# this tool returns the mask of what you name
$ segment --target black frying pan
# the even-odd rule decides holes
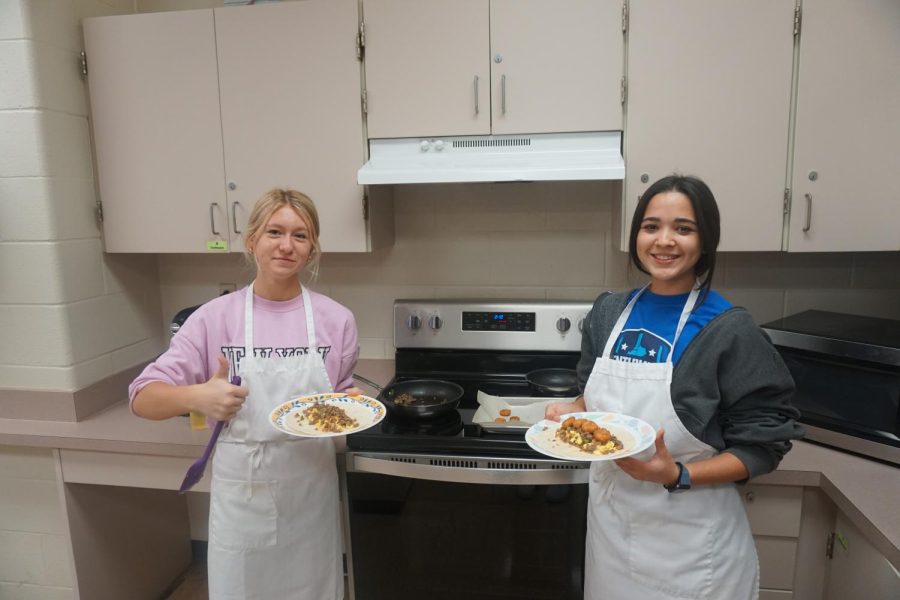
[[[411,380],[394,383],[383,388],[379,385],[354,373],[354,378],[379,390],[378,398],[392,414],[407,418],[428,418],[440,416],[456,409],[464,392],[463,388],[457,384],[443,380],[425,379]]]
[[[556,368],[547,368],[532,371],[526,374],[526,378],[533,391],[538,394],[548,396],[574,396],[578,394],[578,384],[576,371],[572,369]]]

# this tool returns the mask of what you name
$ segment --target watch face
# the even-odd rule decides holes
[[[690,474],[687,468],[682,465],[681,468],[678,481],[677,486],[682,489],[689,489],[691,484],[690,478]]]
[[[681,463],[676,463],[679,468],[679,472],[677,480],[673,484],[664,486],[669,492],[673,492],[687,490],[691,488],[690,474],[687,468]]]

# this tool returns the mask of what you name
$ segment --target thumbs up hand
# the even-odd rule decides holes
[[[204,414],[216,420],[227,421],[233,418],[241,408],[249,392],[246,388],[231,384],[228,377],[229,367],[227,360],[222,356],[218,356],[219,368],[206,383],[194,386],[195,392],[190,406],[190,410]]]

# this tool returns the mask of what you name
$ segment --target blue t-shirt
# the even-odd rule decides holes
[[[616,360],[632,362],[647,362],[660,363],[665,362],[672,350],[672,344],[680,315],[690,294],[666,295],[653,294],[648,288],[641,296],[636,303],[621,333],[613,346],[612,357]],[[728,301],[717,292],[710,290],[703,303],[695,309],[689,317],[675,346],[672,364],[676,364],[684,350],[701,329],[713,319],[732,306]],[[634,290],[629,296],[630,300],[638,290]]]

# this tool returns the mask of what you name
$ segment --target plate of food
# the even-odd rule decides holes
[[[377,400],[363,395],[349,395],[341,393],[326,393],[295,398],[281,404],[270,413],[270,422],[275,429],[287,434],[300,437],[330,437],[344,435],[364,430],[377,424],[385,417],[386,411],[385,406]]]
[[[564,415],[560,422],[543,420],[531,426],[525,434],[525,440],[532,449],[551,457],[565,460],[582,461],[593,461],[614,460],[638,454],[654,444],[656,432],[653,427],[640,419],[619,413],[603,412],[580,412]]]

